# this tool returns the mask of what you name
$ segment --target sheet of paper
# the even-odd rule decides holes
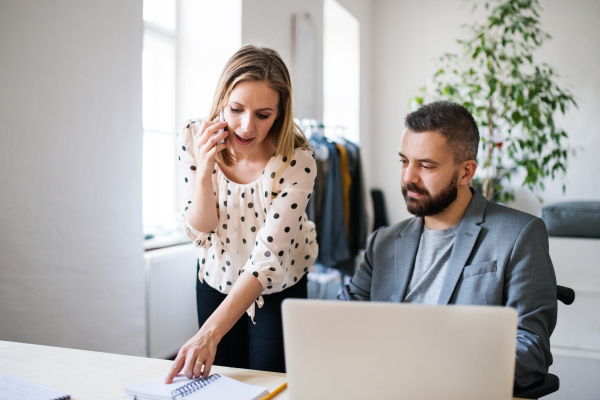
[[[71,398],[67,393],[45,386],[38,384],[23,377],[17,374],[11,374],[0,377],[0,400],[12,400],[16,399],[23,400],[43,400],[66,399]]]

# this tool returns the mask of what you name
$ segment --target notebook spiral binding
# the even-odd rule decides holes
[[[198,390],[207,386],[221,377],[219,374],[214,374],[207,377],[202,378],[192,381],[181,387],[172,391],[170,395],[184,397]]]

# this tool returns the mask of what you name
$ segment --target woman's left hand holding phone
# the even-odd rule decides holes
[[[226,121],[221,122],[215,121],[207,121],[202,124],[200,129],[194,134],[194,149],[196,158],[198,173],[203,177],[210,177],[215,167],[215,157],[216,153],[222,151],[227,147],[227,143],[217,144],[220,141],[228,137],[228,131],[225,129],[227,125]],[[217,132],[222,128],[224,132]]]

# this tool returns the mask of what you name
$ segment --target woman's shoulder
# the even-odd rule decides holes
[[[295,176],[298,178],[305,176],[312,179],[316,173],[316,162],[310,149],[306,149],[301,147],[296,147],[292,156],[292,158],[282,176],[289,176],[287,177]],[[285,156],[279,160],[285,164],[287,161]]]
[[[204,121],[202,118],[197,118],[195,119],[187,119],[180,124],[177,133],[177,148],[180,149],[180,148],[185,152],[187,148],[191,156],[195,158],[192,148],[194,147],[194,135],[200,127]]]
[[[182,122],[179,127],[179,132],[184,132],[190,130],[197,129],[201,126],[205,119],[201,118],[198,118],[194,119],[187,119]]]
[[[301,147],[296,147],[290,157],[280,154],[273,154],[270,163],[278,167],[286,165],[293,167],[297,165],[303,165],[310,164],[314,162],[314,157],[312,152],[309,148],[308,150]]]
[[[177,132],[177,137],[178,149],[180,145],[186,147],[193,145],[193,139],[195,132],[199,129],[203,122],[203,118],[197,118],[195,119],[187,119],[181,123]]]
[[[315,162],[313,153],[311,149],[306,149],[302,147],[296,147],[293,154],[292,159],[292,164],[295,160],[297,164],[304,165],[311,165]]]

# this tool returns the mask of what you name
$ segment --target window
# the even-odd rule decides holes
[[[360,134],[359,126],[360,98],[360,42],[359,21],[335,0],[324,0],[323,77],[324,97],[323,120],[326,126],[331,127],[341,126],[345,128],[343,134],[337,134],[359,144]]]
[[[220,73],[226,62],[241,45],[241,0],[143,0],[144,36],[142,61],[143,99],[143,224],[144,234],[164,238],[145,247],[152,248],[188,240],[180,229],[181,214],[184,207],[180,203],[179,167],[176,152],[176,134],[180,124],[186,119],[203,117],[208,113]]]
[[[176,162],[175,164],[176,99],[177,22],[176,24],[177,4],[175,0],[144,0],[144,36],[142,61],[143,115],[143,222],[145,234],[153,234],[172,229],[176,223],[175,186]]]

